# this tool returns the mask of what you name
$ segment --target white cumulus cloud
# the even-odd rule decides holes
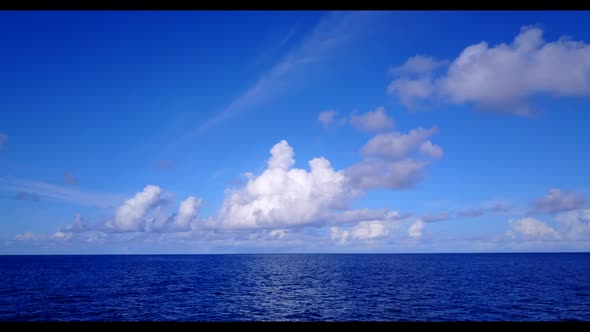
[[[198,216],[204,200],[191,195],[180,203],[176,212],[171,211],[166,191],[155,185],[148,185],[117,208],[112,218],[93,227],[89,227],[81,216],[77,215],[72,225],[58,229],[51,239],[83,239],[78,233],[102,233],[115,237],[128,236],[115,233],[136,232],[132,236],[147,236],[155,233],[204,239],[208,237],[229,236],[248,233],[258,238],[291,241],[296,239],[288,235],[308,227],[333,226],[334,236],[345,240],[369,240],[385,237],[399,226],[399,222],[410,215],[391,210],[349,209],[350,204],[372,189],[379,188],[395,189],[411,186],[422,177],[423,169],[429,162],[413,158],[420,156],[419,148],[434,131],[421,129],[407,134],[395,134],[392,154],[384,147],[378,146],[382,151],[366,153],[361,161],[343,170],[335,170],[325,157],[312,158],[308,163],[309,169],[295,168],[294,150],[285,139],[271,147],[266,169],[259,174],[245,173],[246,182],[242,187],[228,189],[217,214],[203,218]],[[102,237],[92,236],[97,241],[102,241]],[[410,148],[398,147],[407,143]],[[399,144],[396,139],[407,140]]]
[[[382,220],[368,220],[360,222],[354,226],[346,228],[333,226],[329,228],[330,233],[330,237],[333,241],[341,243],[346,243],[352,240],[360,241],[364,241],[384,238],[388,236],[401,226],[398,220],[386,218]]]
[[[394,132],[378,134],[366,143],[361,150],[363,160],[347,168],[345,172],[352,187],[359,190],[382,189],[398,189],[411,187],[424,177],[426,167],[431,160],[421,160],[416,158],[427,155],[429,159],[441,158],[443,153],[442,148],[431,143],[428,138],[439,131],[434,127],[430,129],[418,128],[407,133]],[[432,144],[432,151],[425,152],[420,149],[426,143]]]
[[[194,219],[198,214],[199,208],[203,205],[203,200],[200,198],[196,198],[192,196],[188,196],[180,205],[178,212],[174,218],[172,226],[173,229],[181,231],[187,231],[191,229],[191,224]]]
[[[352,229],[351,234],[353,239],[358,239],[362,240],[378,238],[386,236],[390,233],[392,224],[381,221],[365,221],[361,222],[356,226]]]
[[[174,219],[174,224],[177,228],[182,229],[188,229],[193,218],[197,216],[199,209],[203,204],[203,200],[201,198],[197,198],[190,196],[181,203],[178,209],[178,213]]]
[[[274,146],[270,151],[272,156],[268,161],[268,168],[257,177],[250,179],[243,189],[231,192],[225,199],[219,214],[220,225],[224,228],[272,228],[301,225],[315,222],[333,208],[343,207],[348,198],[346,179],[342,171],[335,171],[328,160],[322,157],[312,159],[309,163],[310,171],[303,169],[294,168],[293,150],[285,139]]]
[[[426,225],[424,221],[420,219],[417,219],[410,227],[408,230],[408,235],[412,238],[416,238],[416,239],[421,237],[423,233],[423,231]]]
[[[116,210],[114,221],[110,226],[119,231],[139,231],[143,226],[143,219],[149,211],[159,203],[162,191],[159,186],[147,185],[142,192],[137,193],[134,197],[125,201],[123,205]]]
[[[418,101],[435,98],[457,104],[473,103],[484,109],[522,115],[531,114],[530,99],[537,95],[549,95],[559,97],[590,97],[590,46],[582,41],[576,41],[566,37],[550,42],[544,40],[542,28],[525,26],[510,44],[503,43],[492,46],[484,41],[468,46],[450,64],[447,70],[441,75],[436,76],[432,72],[436,67],[437,60],[426,57],[411,58],[395,72],[398,76],[388,87],[388,93],[397,94],[403,104],[410,107]]]

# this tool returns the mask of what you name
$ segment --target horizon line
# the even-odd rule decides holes
[[[0,257],[5,256],[152,256],[161,255],[174,256],[217,255],[400,255],[441,254],[590,254],[590,251],[517,251],[511,252],[505,251],[507,252],[410,252],[384,253],[342,252],[329,252],[323,253],[319,252],[311,253],[126,253],[114,254],[110,253],[98,254],[41,254],[0,254]]]

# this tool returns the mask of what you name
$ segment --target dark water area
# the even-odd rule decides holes
[[[514,254],[281,254],[231,255],[140,255],[70,256],[0,256],[0,320],[5,321],[568,321],[575,320],[590,321],[590,253],[518,253]]]

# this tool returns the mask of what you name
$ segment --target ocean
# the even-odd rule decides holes
[[[503,253],[499,254],[271,254],[225,255],[150,255],[0,256],[0,320],[5,321],[550,321],[590,321],[590,253]]]

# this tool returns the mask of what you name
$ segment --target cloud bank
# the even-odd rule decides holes
[[[395,189],[415,183],[418,179],[409,169],[419,162],[421,170],[428,161],[418,161],[412,158],[423,157],[419,149],[435,131],[419,129],[408,134],[395,133],[387,139],[392,143],[389,148],[394,152],[389,152],[386,144],[374,144],[374,137],[361,152],[362,161],[341,170],[335,170],[327,159],[322,156],[311,159],[308,163],[308,169],[296,168],[293,149],[285,139],[271,147],[266,169],[259,174],[248,173],[248,181],[242,188],[226,190],[226,195],[217,214],[206,218],[199,218],[199,211],[204,203],[201,198],[189,196],[179,204],[177,212],[169,213],[170,200],[166,198],[167,192],[157,185],[147,185],[144,189],[125,201],[115,210],[112,218],[94,227],[90,226],[78,215],[74,224],[60,229],[53,235],[52,239],[69,240],[79,232],[134,233],[185,233],[205,237],[221,234],[241,234],[245,231],[275,240],[288,239],[291,232],[307,227],[316,228],[326,226],[330,227],[331,238],[339,242],[373,240],[385,237],[395,231],[403,220],[410,215],[391,210],[350,209],[350,204],[373,188],[382,187]],[[381,163],[387,167],[387,173],[371,173],[371,163]],[[379,185],[371,185],[372,180]]]

